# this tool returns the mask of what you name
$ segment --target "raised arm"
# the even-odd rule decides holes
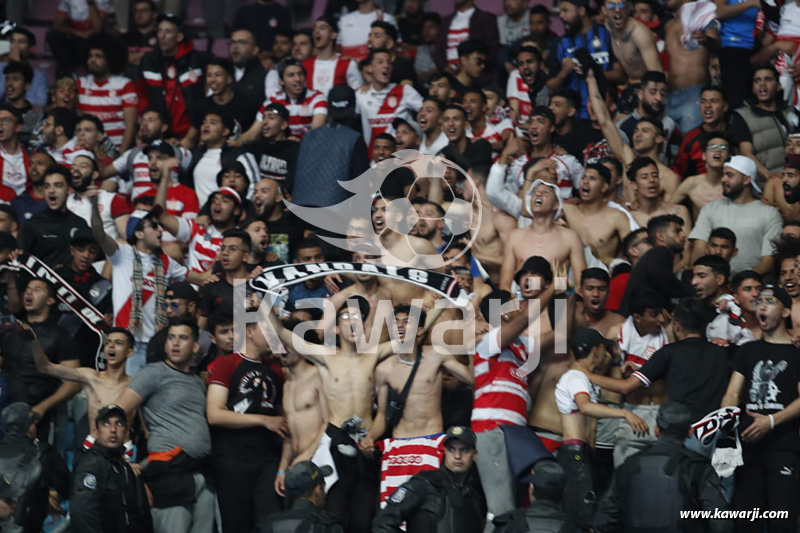
[[[171,173],[173,168],[178,168],[179,164],[178,159],[173,157],[162,160],[157,160],[156,164],[159,169],[161,177],[159,182],[155,201],[155,205],[160,206],[162,210],[159,216],[159,222],[166,230],[174,236],[178,234],[180,227],[179,219],[172,215],[168,214],[166,204],[167,194],[171,181]]]
[[[466,384],[474,387],[474,375],[472,370],[469,365],[465,365],[460,362],[451,354],[443,354],[442,366],[450,372],[455,377]]]
[[[113,238],[106,234],[101,216],[98,209],[98,200],[99,188],[92,184],[87,190],[85,194],[90,200],[92,206],[91,225],[93,236],[107,257],[115,254],[117,250],[117,245]]]
[[[607,141],[612,154],[627,166],[634,158],[633,152],[629,146],[625,144],[616,126],[611,117],[603,97],[600,93],[593,71],[589,70],[586,79],[589,95],[593,110],[603,134]]]
[[[82,368],[78,368],[72,365],[58,364],[51,362],[44,352],[33,331],[28,325],[23,324],[24,328],[34,335],[32,342],[33,359],[37,369],[40,373],[64,380],[80,383],[85,385],[89,383],[90,375],[93,371],[89,369]]]
[[[324,357],[331,354],[330,349],[324,346],[306,343],[304,339],[285,327],[270,306],[267,316],[268,320],[281,342],[291,347],[305,346],[303,350],[295,348],[300,356],[312,363],[324,367],[328,366]]]

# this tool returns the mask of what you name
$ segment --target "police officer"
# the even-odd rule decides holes
[[[48,511],[60,511],[60,507],[56,509],[50,509],[50,501],[55,505],[60,499],[66,499],[69,494],[69,471],[66,464],[59,454],[48,444],[39,442],[36,437],[37,423],[42,419],[26,402],[13,402],[2,411],[2,422],[5,434],[0,444],[0,474],[9,482],[10,494],[0,496],[6,503],[14,508],[14,515],[8,520],[0,523],[0,532],[6,533],[31,532],[40,532]]]
[[[277,514],[266,524],[261,525],[259,531],[263,533],[345,533],[336,515],[324,510],[326,497],[324,478],[333,473],[332,467],[326,465],[319,467],[311,461],[302,461],[290,468],[285,477],[285,488],[287,495],[294,499],[290,509]]]
[[[486,509],[485,498],[474,479],[475,471],[473,466],[477,452],[475,448],[476,435],[469,427],[455,426],[447,430],[444,441],[445,450],[444,463],[440,469],[421,472],[402,485],[388,498],[386,507],[377,515],[372,524],[373,533],[401,532],[401,523],[407,522],[407,531],[417,533],[478,533],[482,531]]]
[[[689,407],[679,402],[667,402],[660,407],[657,415],[655,433],[659,440],[638,454],[627,459],[615,472],[609,490],[601,501],[594,519],[593,528],[598,533],[617,531],[629,533],[649,531],[700,531],[733,532],[733,522],[726,520],[680,520],[680,512],[696,510],[715,511],[728,511],[728,507],[719,478],[707,458],[684,447],[684,442],[691,429],[692,416]]]
[[[99,409],[95,422],[97,435],[95,445],[81,454],[77,459],[73,476],[71,506],[71,522],[75,533],[135,532],[142,533],[153,531],[148,502],[143,484],[124,457],[124,444],[127,439],[128,429],[126,413],[119,405],[110,404]]]
[[[557,461],[550,459],[542,459],[534,464],[530,471],[519,480],[529,484],[528,492],[531,505],[526,509],[518,509],[495,518],[493,522],[495,526],[494,533],[564,533],[571,530],[566,517],[560,508],[560,502],[564,488],[565,480],[565,474],[563,469]]]

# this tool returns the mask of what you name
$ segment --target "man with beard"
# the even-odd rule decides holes
[[[516,56],[516,69],[510,73],[506,88],[506,95],[511,112],[511,118],[517,124],[524,124],[534,107],[547,105],[549,90],[545,86],[546,76],[543,70],[543,60],[541,51],[533,46],[522,46]]]
[[[752,159],[757,168],[757,177],[753,179],[759,190],[763,190],[768,178],[779,178],[785,159],[785,143],[788,132],[797,129],[800,118],[794,108],[785,105],[778,92],[780,88],[777,71],[770,63],[753,67],[752,90],[754,99],[749,101],[733,113],[730,130],[733,138],[741,154]]]
[[[355,61],[336,52],[336,43],[338,35],[338,26],[336,20],[327,16],[322,16],[317,19],[314,25],[312,35],[315,53],[314,57],[304,60],[303,65],[307,73],[307,81],[309,89],[321,92],[327,97],[332,88],[341,84],[346,84],[355,90],[363,85],[363,79]]]
[[[429,202],[421,198],[415,199],[412,203],[419,218],[417,222],[409,234],[420,237],[429,241],[439,252],[443,252],[447,242],[443,239],[442,234],[445,223],[444,217],[445,213],[442,207],[438,204],[434,202]]]
[[[204,117],[200,129],[200,145],[193,150],[191,160],[185,173],[181,176],[182,182],[196,192],[200,204],[203,208],[211,195],[217,188],[216,179],[218,173],[224,168],[237,161],[243,164],[250,182],[254,183],[258,174],[255,159],[252,154],[228,145],[228,140],[235,126],[231,117],[226,114],[222,114],[222,110],[217,109],[207,112]]]
[[[634,129],[640,119],[646,117],[661,120],[666,141],[662,144],[660,156],[663,161],[667,159],[669,142],[675,131],[675,123],[671,118],[664,115],[664,108],[666,96],[666,77],[662,71],[647,71],[642,78],[640,87],[637,92],[638,106],[630,115],[614,117],[618,128],[622,133],[624,142],[630,145],[634,134]]]
[[[751,158],[743,156],[734,156],[724,167],[722,185],[724,198],[710,203],[701,209],[694,229],[688,237],[693,241],[692,258],[697,258],[705,253],[705,248],[711,231],[718,227],[727,227],[737,235],[737,246],[740,252],[731,259],[731,271],[735,273],[742,270],[751,269],[764,275],[774,268],[773,242],[781,232],[782,220],[778,210],[759,201],[753,196],[752,185],[756,179],[756,165]]]
[[[251,98],[259,99],[263,98],[265,84],[266,72],[258,56],[260,52],[253,33],[247,29],[241,28],[232,32],[229,44],[229,53],[234,69],[234,88],[241,93]]]
[[[290,244],[293,245],[298,239],[302,238],[302,233],[298,225],[294,223],[292,214],[288,211],[284,211],[283,206],[284,198],[281,183],[275,179],[266,177],[259,180],[255,187],[253,202],[257,216],[266,222],[267,227],[270,237],[270,245],[273,251],[284,263],[290,259]]]
[[[619,254],[619,249],[622,241],[630,231],[630,225],[628,219],[621,211],[607,206],[604,197],[607,189],[610,185],[610,173],[605,166],[598,164],[589,164],[580,182],[579,189],[580,204],[564,204],[564,215],[569,227],[577,231],[584,245],[591,248],[591,254],[608,266]]]
[[[781,180],[769,179],[766,184],[763,197],[764,201],[778,208],[784,221],[793,221],[800,220],[800,155],[792,154],[787,154],[786,161]]]
[[[72,177],[68,170],[58,165],[53,165],[45,172],[44,183],[45,198],[47,205],[47,210],[33,217],[22,225],[19,235],[19,248],[35,256],[46,263],[53,266],[67,264],[71,261],[69,245],[74,234],[78,232],[89,233],[89,227],[85,219],[69,210],[67,204]]]
[[[689,296],[689,288],[682,284],[675,274],[676,269],[675,265],[680,259],[679,255],[685,250],[686,237],[684,230],[684,220],[679,216],[672,214],[658,215],[647,222],[647,230],[648,238],[653,247],[643,255],[632,271],[618,312],[627,317],[630,313],[629,304],[632,293],[644,289],[654,289],[666,300]]]
[[[428,97],[437,99],[444,105],[449,105],[458,96],[455,88],[458,82],[450,72],[440,71],[431,76],[428,91]]]
[[[86,195],[87,188],[96,182],[99,175],[97,164],[93,154],[85,149],[73,153],[73,158],[70,172],[72,177],[71,184],[72,191],[67,200],[67,209],[83,218],[87,223],[91,225],[92,203]],[[131,207],[127,201],[119,195],[105,190],[98,190],[97,200],[103,223],[104,231],[115,240],[120,239],[124,234],[131,211]]]
[[[732,151],[732,144],[727,134],[720,132],[713,132],[708,135],[704,136],[704,140],[701,144],[705,173],[685,178],[672,195],[668,197],[668,202],[677,204],[683,203],[688,199],[692,208],[692,215],[695,220],[701,209],[708,203],[722,199],[723,195],[722,186],[722,176],[724,166]],[[769,180],[767,190],[770,183],[778,180]]]
[[[270,241],[270,234],[265,221],[259,218],[250,218],[240,223],[240,228],[247,232],[250,236],[252,245],[250,253],[246,258],[246,262],[252,267],[260,266],[265,269],[274,266],[285,264],[274,252],[269,251]]]
[[[20,226],[32,217],[46,210],[47,204],[44,198],[44,175],[47,168],[56,162],[52,157],[44,151],[39,151],[32,154],[29,161],[28,174],[30,186],[23,194],[19,195],[11,201],[11,206],[17,214],[18,218],[18,222]]]
[[[569,89],[561,89],[550,96],[548,106],[555,116],[555,126],[556,126],[553,143],[563,148],[580,162],[586,164],[589,158],[585,158],[585,152],[588,147],[602,140],[602,133],[591,125],[589,121],[576,118],[577,113],[581,104],[579,94]],[[612,193],[613,183],[608,192]]]
[[[92,114],[98,117],[103,124],[106,134],[118,149],[123,153],[134,145],[137,120],[137,107],[139,102],[136,90],[131,80],[118,74],[123,71],[125,60],[125,51],[122,45],[116,38],[103,32],[90,36],[87,43],[88,57],[86,61],[87,75],[77,79],[78,95],[78,110],[82,113]]]
[[[22,194],[28,186],[28,178],[29,154],[27,150],[19,141],[19,135],[22,127],[17,110],[7,104],[0,104],[0,183],[14,190],[17,195]]]
[[[419,149],[420,152],[425,155],[434,155],[440,152],[448,143],[448,139],[441,126],[441,116],[444,111],[445,107],[444,103],[438,99],[431,97],[427,97],[423,102],[417,114],[417,120],[423,132]]]
[[[800,444],[798,435],[800,407],[800,350],[794,345],[785,325],[793,303],[788,294],[779,287],[766,286],[762,290],[755,307],[758,324],[763,333],[762,339],[739,347],[733,362],[733,370],[727,390],[720,406],[741,406],[740,436],[743,442],[743,465],[736,469],[733,505],[738,510],[757,508],[765,510],[789,510],[788,520],[766,522],[765,520],[749,521],[747,527],[740,527],[740,531],[757,531],[790,532],[797,522],[797,507],[794,503],[800,496],[800,483],[795,475],[786,475],[800,470],[800,463],[797,451]]]
[[[152,108],[147,108],[141,115],[138,134],[140,146],[132,148],[121,154],[112,164],[104,166],[101,172],[101,177],[105,180],[102,187],[106,190],[115,191],[130,196],[131,200],[135,200],[140,196],[154,188],[150,173],[149,158],[146,152],[148,147],[158,141],[163,141],[168,138],[170,131],[169,119],[165,112]],[[181,161],[181,165],[185,170],[191,159],[189,152],[184,148],[175,145],[172,149],[172,156],[177,157]]]
[[[686,177],[706,173],[706,164],[703,151],[709,140],[709,135],[725,135],[725,131],[728,125],[728,108],[727,96],[723,89],[715,85],[708,85],[702,88],[700,96],[700,111],[703,122],[696,128],[685,133],[673,165],[673,170],[680,176]]]
[[[646,74],[653,71],[662,72],[662,64],[652,33],[643,23],[631,17],[630,7],[625,3],[608,1],[603,6],[603,12],[606,17],[605,27],[610,33],[613,52],[626,74],[630,85],[634,85],[641,80],[644,88]],[[641,92],[639,99],[641,103]]]
[[[593,24],[588,13],[586,0],[561,0],[558,5],[561,19],[565,27],[565,34],[560,40],[554,53],[549,54],[547,62],[551,78],[547,82],[547,87],[552,93],[562,88],[569,88],[580,93],[582,106],[579,112],[579,118],[589,118],[586,106],[589,96],[586,82],[578,77],[573,52],[578,49],[586,49],[604,72],[606,80],[610,83],[620,83],[624,81],[625,73],[613,53],[609,31],[603,26]],[[583,73],[585,74],[590,65],[582,65]]]
[[[280,103],[270,103],[264,109],[261,133],[261,139],[255,145],[248,147],[252,151],[259,169],[261,178],[268,178],[280,181],[284,190],[291,193],[299,145],[296,141],[289,141],[287,136],[290,119],[289,111]]]
[[[593,112],[597,117],[597,121],[607,141],[612,154],[626,166],[631,165],[635,157],[647,157],[656,162],[662,190],[666,196],[670,196],[677,188],[681,179],[670,169],[659,161],[662,145],[666,140],[663,124],[658,118],[643,117],[636,122],[633,132],[631,146],[625,143],[617,127],[613,122],[608,108],[600,91],[593,72],[589,72],[586,79]]]

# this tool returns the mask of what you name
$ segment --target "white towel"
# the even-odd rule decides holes
[[[683,31],[681,38],[682,43],[687,50],[696,50],[700,45],[696,40],[691,37],[694,32],[699,31],[705,31],[710,28],[714,27],[718,27],[719,23],[717,20],[715,3],[709,0],[698,0],[698,1],[686,3],[681,8],[680,14]]]

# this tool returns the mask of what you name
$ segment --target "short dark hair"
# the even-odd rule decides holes
[[[429,101],[435,104],[440,114],[444,112],[446,106],[445,105],[442,101],[437,98],[431,96],[427,96],[423,101],[423,103]]]
[[[704,255],[694,261],[693,266],[704,266],[710,268],[713,273],[717,275],[723,275],[726,284],[730,276],[730,264],[721,257],[714,255]]]
[[[387,37],[396,43],[398,40],[398,32],[397,28],[393,25],[385,21],[377,20],[371,23],[370,28],[380,28],[386,33]]]
[[[656,161],[649,157],[645,156],[638,156],[632,161],[627,170],[627,176],[630,182],[635,182],[638,171],[649,166],[655,166],[657,170],[658,168]]]
[[[676,323],[680,324],[682,330],[687,333],[698,334],[704,335],[707,326],[714,316],[714,312],[712,308],[696,298],[682,298],[671,314]]]
[[[551,124],[555,124],[555,117],[553,112],[548,107],[544,106],[536,106],[530,111],[529,117],[539,116],[543,116],[549,120]]]
[[[32,68],[30,65],[17,61],[11,61],[3,68],[3,74],[6,76],[13,73],[16,74],[21,74],[25,82],[29,84],[32,82],[34,73]]]
[[[64,130],[65,137],[71,138],[74,136],[75,128],[78,119],[77,114],[73,110],[62,108],[54,108],[45,113],[44,117],[45,119],[52,116],[54,120],[54,126],[57,127],[61,126]]]
[[[485,94],[482,89],[475,87],[470,87],[463,91],[462,96],[462,101],[467,94],[475,94],[479,95],[479,99],[485,104],[487,103],[487,98]]]
[[[640,88],[644,89],[648,83],[667,83],[666,75],[660,71],[647,71],[641,78]]]
[[[434,23],[440,26],[442,22],[441,15],[435,12],[425,12],[422,19],[423,24],[429,21]]]
[[[394,315],[402,314],[406,314],[412,317],[412,311],[419,309],[420,312],[418,326],[420,328],[424,327],[426,319],[426,313],[424,309],[406,304],[397,304],[393,309]]]
[[[15,34],[24,36],[28,41],[29,46],[32,48],[36,46],[37,40],[35,34],[31,31],[21,26],[15,25],[8,33],[9,37]]]
[[[702,137],[700,144],[701,149],[704,151],[706,150],[709,144],[712,139],[723,139],[727,143],[729,147],[729,151],[733,151],[734,147],[736,146],[733,142],[730,136],[727,132],[712,132]]]
[[[375,140],[383,140],[390,141],[393,145],[397,145],[397,141],[395,137],[388,133],[384,132],[375,137]]]
[[[250,236],[247,232],[242,229],[236,228],[231,228],[222,233],[222,239],[231,238],[236,238],[240,239],[245,246],[249,251],[252,247],[252,240]]]
[[[580,109],[581,105],[581,98],[579,94],[575,91],[571,89],[566,88],[562,88],[555,92],[550,95],[550,100],[556,97],[564,98],[567,103],[567,105],[575,109]]]
[[[601,164],[611,164],[615,169],[618,175],[622,176],[624,172],[623,164],[616,158],[612,156],[603,156],[597,161]]]
[[[543,57],[541,51],[537,48],[533,46],[522,46],[518,51],[515,56],[515,63],[519,61],[519,56],[523,53],[528,53],[534,55],[538,63],[542,63]]]
[[[322,242],[316,237],[301,239],[294,247],[294,257],[296,260],[299,256],[299,252],[304,249],[308,249],[318,247],[323,250]]]
[[[722,97],[725,102],[728,102],[728,94],[723,88],[718,85],[714,84],[709,84],[701,87],[701,95],[706,92],[718,92]]]
[[[755,77],[757,71],[763,70],[767,70],[771,72],[778,81],[779,75],[775,67],[770,63],[762,63],[752,67],[752,75],[751,82]]]
[[[534,4],[530,9],[530,15],[536,14],[543,15],[547,17],[549,22],[550,13],[547,7],[543,4]]]
[[[636,314],[642,314],[648,309],[660,310],[664,308],[663,300],[659,292],[651,288],[639,288],[634,290],[633,289],[629,298],[629,311],[631,315]]]
[[[627,252],[628,249],[632,246],[634,241],[640,239],[639,235],[644,232],[645,238],[649,240],[649,236],[647,233],[647,228],[639,228],[630,232],[623,240],[621,246],[622,252],[627,259],[631,259]]]
[[[648,237],[652,243],[656,243],[656,234],[666,230],[670,224],[677,224],[681,227],[683,227],[684,223],[683,219],[677,215],[673,214],[667,214],[651,218],[648,222],[647,229]]]
[[[479,309],[485,320],[495,327],[500,324],[496,322],[492,322],[493,317],[491,315],[491,301],[497,301],[502,305],[512,300],[513,298],[509,292],[504,290],[495,290],[482,299],[479,305]]]
[[[105,337],[107,338],[109,336],[113,333],[118,333],[123,334],[126,338],[129,348],[133,348],[135,344],[135,340],[134,336],[131,331],[126,328],[122,327],[113,327],[106,331]]]
[[[652,124],[655,128],[658,135],[665,136],[665,131],[663,123],[660,119],[653,117],[643,117],[638,120],[637,125],[643,122]]]
[[[338,321],[340,312],[344,309],[346,309],[353,306],[349,305],[349,301],[355,301],[358,309],[362,316],[362,320],[365,322],[371,311],[371,307],[369,303],[365,297],[358,295],[354,295],[347,298],[339,307],[336,311],[336,316]]]
[[[92,114],[87,113],[80,116],[76,123],[76,126],[82,122],[88,121],[94,124],[97,129],[99,133],[104,134],[105,132],[104,126],[102,121],[96,116]]]
[[[726,227],[719,227],[712,230],[709,237],[709,242],[711,238],[717,238],[729,241],[734,248],[736,246],[737,238],[735,233],[730,229]]]
[[[153,12],[158,10],[156,4],[153,0],[134,0],[133,5],[135,6],[136,4],[143,3],[147,3],[150,8]]]
[[[45,284],[48,293],[48,297],[55,298],[57,297],[57,293],[55,285],[46,278],[33,277],[28,280],[26,287],[31,283],[35,281],[39,281]]]
[[[231,311],[223,308],[217,308],[210,314],[207,324],[207,330],[211,335],[215,335],[215,330],[217,326],[224,325],[233,324],[233,315]]]
[[[283,26],[279,25],[274,31],[274,34],[282,36],[287,37],[292,40],[297,31],[292,28],[287,26]]]
[[[605,269],[596,267],[584,269],[581,275],[581,285],[583,285],[583,282],[589,279],[592,279],[605,282],[606,284],[610,283],[610,278],[608,273]]]
[[[277,66],[277,69],[279,77],[282,80],[285,72],[287,68],[292,67],[300,67],[305,75],[306,74],[306,70],[302,63],[298,60],[292,57],[288,57],[281,59]]]
[[[55,163],[46,168],[44,174],[43,179],[45,179],[49,176],[54,175],[61,175],[65,180],[68,185],[71,181],[71,175],[69,169],[59,164]]]
[[[456,80],[453,75],[446,71],[437,71],[428,79],[432,83],[438,81],[443,78],[446,78],[451,88],[456,84]]]
[[[608,168],[603,165],[599,163],[591,163],[586,166],[586,171],[590,170],[590,169],[595,171],[599,174],[601,178],[605,183],[610,184],[611,180],[611,173]]]
[[[18,222],[18,214],[16,210],[9,204],[2,203],[0,206],[0,212],[6,213],[13,222]]]
[[[194,319],[187,317],[181,317],[170,320],[167,331],[167,334],[172,327],[188,327],[192,332],[193,341],[197,341],[199,338],[199,328],[197,323]]]
[[[757,281],[763,285],[763,279],[761,275],[757,272],[752,270],[746,270],[737,273],[734,275],[732,277],[729,284],[732,292],[736,293],[743,282],[749,279],[752,279]]]
[[[458,58],[470,55],[474,53],[479,53],[489,56],[489,51],[488,46],[482,41],[475,39],[468,39],[460,43],[457,48]]]
[[[460,112],[466,119],[466,112],[464,108],[461,104],[453,103],[452,103],[445,106],[444,113],[448,110],[456,110]]]
[[[373,61],[376,55],[381,53],[386,54],[391,56],[391,53],[385,48],[379,48],[377,49],[371,49],[368,54],[364,61],[366,65],[370,65]]]
[[[234,76],[234,68],[233,64],[230,59],[219,57],[212,57],[206,65],[206,69],[210,66],[216,66],[221,68],[229,75],[233,78]]]

